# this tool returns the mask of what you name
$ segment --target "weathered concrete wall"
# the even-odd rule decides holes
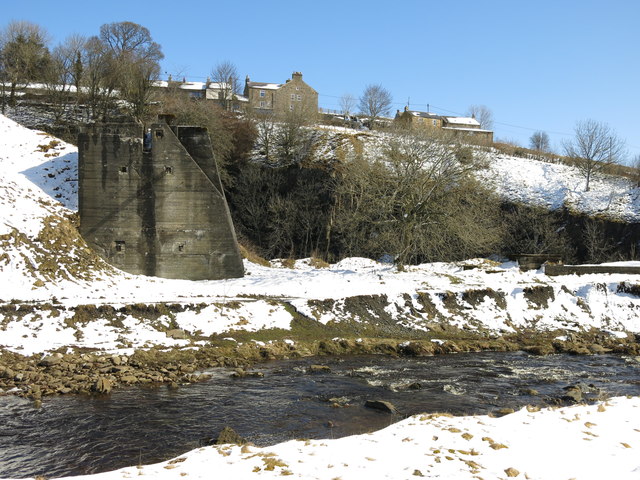
[[[243,269],[234,231],[206,129],[195,127],[170,127],[163,122],[151,126],[152,141],[150,152],[143,151],[143,128],[139,125],[128,124],[91,126],[79,135],[79,193],[80,231],[87,242],[109,263],[127,272],[169,278],[182,278],[194,280],[242,277]]]
[[[636,275],[640,274],[640,267],[626,266],[587,265],[545,265],[544,270],[546,274],[551,276],[568,275],[574,274],[578,275],[595,274],[629,274]]]

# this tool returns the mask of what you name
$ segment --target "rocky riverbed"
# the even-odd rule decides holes
[[[579,333],[527,331],[495,338],[473,336],[461,331],[449,330],[438,335],[438,339],[335,338],[309,341],[273,340],[266,342],[249,341],[244,343],[220,341],[204,346],[168,349],[164,347],[136,351],[132,354],[110,354],[64,349],[43,355],[24,356],[17,353],[5,351],[0,352],[0,394],[12,394],[41,401],[42,397],[64,394],[107,394],[113,389],[122,386],[141,384],[164,384],[171,388],[208,379],[207,369],[215,367],[234,367],[241,376],[252,364],[269,360],[328,355],[376,354],[396,356],[425,356],[466,352],[522,350],[537,355],[564,353],[583,355],[593,355],[609,353],[640,355],[640,343],[637,335],[616,336],[596,331]]]

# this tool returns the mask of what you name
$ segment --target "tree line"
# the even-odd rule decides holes
[[[88,109],[88,119],[96,119],[109,114],[116,108],[117,100],[124,100],[128,113],[137,118],[143,118],[149,105],[149,97],[153,82],[159,78],[160,62],[164,57],[160,45],[154,42],[148,29],[133,22],[119,22],[101,25],[98,35],[88,37],[74,34],[50,50],[47,31],[38,25],[24,21],[12,21],[0,33],[0,79],[2,83],[2,111],[15,104],[18,91],[30,83],[40,83],[46,92],[53,111],[59,119],[66,109],[86,105]]]

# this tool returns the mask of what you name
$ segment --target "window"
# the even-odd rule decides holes
[[[164,131],[161,129],[156,129],[155,134],[156,138],[163,138],[164,135]]]
[[[432,122],[433,122],[433,126],[437,126],[437,120],[433,119]]]
[[[266,95],[266,94],[265,90],[260,90],[259,95],[261,97],[265,97]]]
[[[114,244],[114,248],[116,253],[124,253],[125,251],[125,241],[119,240],[115,240]]]
[[[126,166],[121,166],[120,169],[120,173],[127,173],[128,171],[128,167]]]
[[[296,97],[296,96],[295,94],[291,94],[291,100],[294,101]]]
[[[266,102],[264,101],[260,101],[260,108],[266,108]]]
[[[290,111],[293,111],[294,109],[294,108],[293,104],[290,104]]]
[[[299,93],[296,97],[297,101],[301,101],[301,96]]]
[[[166,174],[173,174],[173,168],[170,166],[165,166],[164,170]]]
[[[184,250],[184,244],[178,244],[177,248],[178,252],[183,252]]]

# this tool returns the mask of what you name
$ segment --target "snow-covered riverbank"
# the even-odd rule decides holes
[[[112,472],[76,477],[76,479],[109,480],[132,478],[172,479],[185,478],[195,479],[230,478],[236,479],[289,477],[303,479],[392,479],[437,478],[463,480],[520,478],[525,479],[628,480],[640,478],[640,398],[617,397],[596,405],[568,407],[535,411],[524,409],[499,418],[484,416],[453,417],[439,414],[413,416],[377,432],[331,440],[295,440],[265,448],[225,445],[200,448],[159,464],[133,466]]]

